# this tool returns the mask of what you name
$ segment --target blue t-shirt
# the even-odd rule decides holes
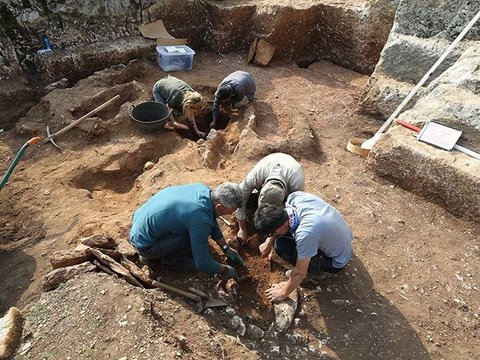
[[[315,256],[319,250],[328,257],[332,258],[332,265],[337,268],[343,268],[348,262],[352,255],[352,234],[350,228],[341,215],[335,208],[314,195],[306,192],[298,191],[290,194],[287,198],[286,203],[292,206],[295,210],[299,219],[299,226],[292,232],[295,239],[298,256],[300,259],[311,258]]]
[[[209,235],[216,241],[224,237],[216,219],[213,203],[211,199],[211,190],[206,186],[200,183],[168,187],[158,192],[143,205],[134,212],[130,234],[130,240],[134,246],[141,250],[149,247],[156,242],[162,241],[162,237],[173,234],[189,237],[193,256],[196,267],[210,273],[218,273],[221,265],[210,256],[209,247]]]

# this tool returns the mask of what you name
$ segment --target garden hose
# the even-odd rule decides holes
[[[0,189],[1,191],[3,187],[7,181],[12,172],[28,146],[37,144],[41,141],[41,137],[34,137],[26,142],[20,149],[8,168],[7,171],[0,182]]]

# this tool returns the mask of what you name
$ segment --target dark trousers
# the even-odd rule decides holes
[[[193,270],[195,267],[189,237],[177,234],[172,234],[163,237],[158,241],[157,241],[150,247],[142,249],[136,249],[141,256],[147,259],[152,260],[161,259],[162,268],[163,267],[173,270]]]
[[[295,266],[298,255],[294,238],[290,232],[285,235],[281,236],[275,240],[275,250],[278,256],[279,256],[291,264]],[[332,258],[328,257],[324,254],[318,250],[317,255],[311,258],[308,269],[308,274],[314,275],[323,272],[336,273],[342,270],[342,268],[337,268],[333,267],[332,262]]]

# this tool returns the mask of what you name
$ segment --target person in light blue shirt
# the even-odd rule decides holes
[[[294,266],[287,282],[272,285],[267,291],[267,298],[272,301],[281,301],[300,285],[307,274],[312,277],[317,276],[323,272],[336,273],[342,270],[352,258],[352,234],[350,228],[341,215],[334,207],[312,194],[301,191],[295,191],[288,196],[284,207],[276,205],[266,205],[258,208],[254,216],[254,222],[256,230],[263,233],[272,235],[259,247],[262,257],[268,256],[274,246],[276,253]]]
[[[129,241],[143,260],[160,259],[161,265],[174,270],[188,270],[194,267],[210,274],[219,274],[225,280],[236,276],[233,266],[220,264],[211,257],[209,250],[209,236],[222,248],[226,256],[241,263],[244,262],[236,251],[228,246],[219,227],[216,217],[233,213],[242,203],[242,195],[238,184],[228,182],[219,185],[216,189],[212,190],[205,185],[200,183],[168,187],[160,191],[133,213]]]

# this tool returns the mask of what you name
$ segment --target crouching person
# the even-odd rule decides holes
[[[319,278],[324,273],[336,273],[342,270],[352,257],[352,234],[350,228],[341,215],[335,208],[314,195],[297,190],[288,196],[284,207],[275,205],[266,205],[259,208],[254,215],[254,224],[257,231],[271,235],[259,248],[262,257],[268,256],[273,248],[279,256],[295,266],[287,273],[288,281],[276,284],[266,291],[269,301],[280,301],[284,299],[294,290],[298,287],[307,275],[312,278]]]
[[[227,280],[236,276],[235,270],[232,266],[220,264],[211,257],[209,250],[209,236],[213,239],[228,257],[234,260],[240,258],[237,252],[228,246],[221,231],[216,218],[220,216],[233,213],[242,203],[241,191],[237,183],[221,183],[214,191],[201,183],[168,187],[160,191],[134,212],[132,222],[129,240],[140,256],[140,261],[158,260],[163,268],[175,271],[187,271],[196,268],[210,274],[218,273],[223,280]]]
[[[201,138],[205,138],[207,135],[199,130],[195,118],[195,114],[201,111],[207,105],[201,94],[193,90],[193,88],[182,80],[169,75],[155,82],[152,92],[153,92],[154,101],[168,106],[174,113],[170,115],[170,119],[174,128],[186,130],[193,130]],[[176,120],[185,119],[188,121],[188,125]]]
[[[228,101],[233,108],[241,108],[254,100],[256,89],[255,81],[252,75],[244,71],[235,71],[223,79],[216,90],[214,103],[212,109],[212,121],[210,125],[211,128],[215,128],[221,104]]]

